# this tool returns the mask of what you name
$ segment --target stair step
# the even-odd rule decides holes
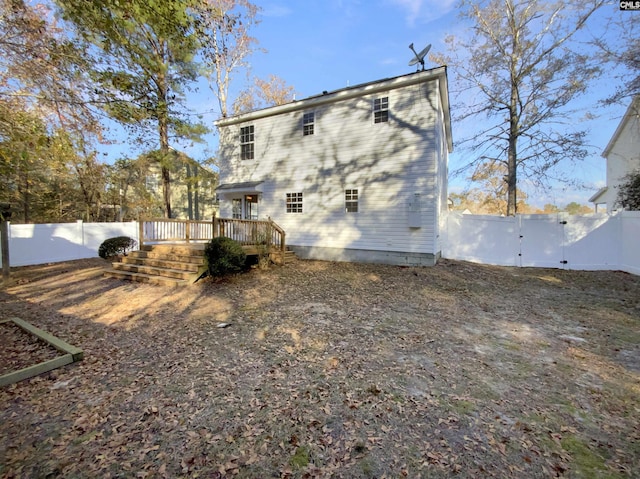
[[[145,258],[162,260],[179,262],[183,263],[187,263],[200,264],[204,261],[204,255],[187,255],[171,254],[167,254],[157,251],[135,251],[130,253],[126,258],[131,258],[140,259]]]
[[[139,273],[120,271],[108,271],[103,275],[106,277],[137,282],[160,285],[172,287],[182,287],[191,284],[191,281],[185,280],[168,278],[164,277]]]
[[[195,280],[194,275],[198,271],[187,271],[167,268],[123,263],[112,263],[114,270],[133,273],[142,273],[148,275],[160,276],[175,279],[188,280],[190,279]]]
[[[141,249],[143,251],[154,252],[154,253],[158,252],[164,255],[173,255],[196,256],[204,256],[204,244],[195,244],[190,246],[180,245],[143,245]]]
[[[140,265],[186,271],[197,272],[200,266],[205,263],[201,257],[199,262],[186,262],[170,260],[150,258],[140,257],[133,257],[130,256],[122,258],[121,262],[125,264]]]

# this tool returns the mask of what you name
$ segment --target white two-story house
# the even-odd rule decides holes
[[[447,208],[447,179],[448,155],[452,150],[452,142],[446,67],[438,68],[345,88],[294,102],[222,119],[216,122],[220,135],[220,185],[218,189],[221,217],[264,219],[269,217],[285,230],[287,245],[303,258],[410,265],[433,265],[441,255],[440,231]]]
[[[603,211],[599,206],[604,206],[609,214],[620,208],[617,202],[618,190],[626,175],[640,170],[640,95],[636,95],[632,101],[611,139],[603,151],[602,155],[606,160],[606,186],[602,188],[588,200],[595,204],[596,211]]]

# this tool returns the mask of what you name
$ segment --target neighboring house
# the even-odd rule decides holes
[[[216,122],[220,132],[220,185],[217,189],[220,199],[221,217],[252,219],[269,217],[286,230],[286,243],[302,258],[414,265],[433,265],[441,254],[440,232],[447,209],[447,183],[448,153],[452,151],[452,144],[446,67],[433,69],[350,87],[286,104],[223,119]]]
[[[631,103],[608,144],[602,154],[606,161],[606,186],[602,188],[588,200],[596,206],[596,212],[601,211],[605,207],[607,212],[613,212],[620,207],[616,204],[618,189],[622,179],[628,174],[640,170],[640,96],[636,96]]]
[[[216,198],[217,174],[203,167],[183,153],[175,152],[175,157],[170,169],[171,180],[170,189],[170,197],[172,214],[172,218],[198,220],[211,220],[218,213]],[[153,196],[156,211],[150,215],[154,217],[163,217],[163,187],[161,169],[159,163],[151,162],[148,167],[145,178],[146,190]]]

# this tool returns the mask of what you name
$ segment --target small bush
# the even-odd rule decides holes
[[[205,257],[207,261],[209,275],[216,277],[220,277],[230,273],[240,272],[244,269],[246,261],[246,255],[240,243],[227,237],[218,237],[211,240],[205,247]]]
[[[110,238],[104,241],[100,246],[98,251],[99,257],[106,259],[121,254],[126,255],[127,251],[137,247],[137,241],[127,236],[120,236],[118,237]]]

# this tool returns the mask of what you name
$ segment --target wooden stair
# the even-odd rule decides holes
[[[283,264],[289,264],[296,261],[297,257],[294,251],[290,250],[287,246],[287,248],[285,251]]]
[[[138,251],[134,251],[122,258],[121,262],[112,263],[113,270],[105,272],[106,277],[174,287],[192,284],[205,272],[206,268],[204,253],[204,244],[186,245],[145,245]],[[289,264],[294,262],[297,258],[294,252],[288,249],[284,252],[284,262],[279,264]],[[243,246],[247,254],[256,254],[255,246]],[[272,253],[272,258],[276,263],[281,257],[281,253]]]
[[[175,287],[188,285],[193,283],[203,274],[206,269],[203,244],[191,245],[168,245],[145,245],[138,251],[131,252],[128,256],[123,257],[121,262],[112,262],[113,270],[105,272],[106,277]]]

